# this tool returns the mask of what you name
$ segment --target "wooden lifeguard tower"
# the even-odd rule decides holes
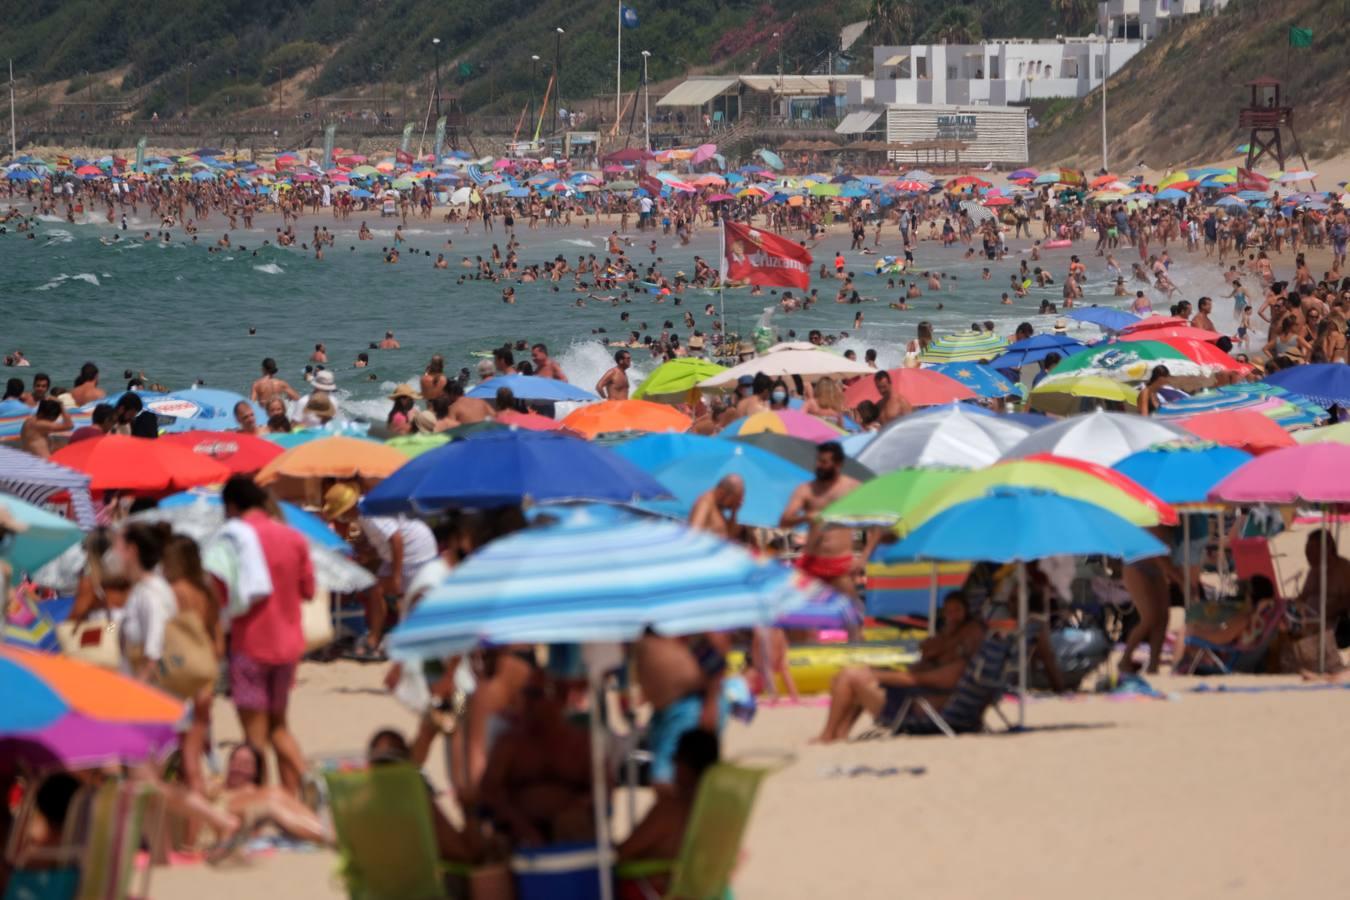
[[[1293,106],[1284,105],[1281,96],[1281,83],[1276,79],[1266,76],[1247,83],[1251,91],[1250,105],[1241,109],[1239,113],[1239,127],[1249,130],[1246,169],[1252,171],[1259,160],[1267,156],[1273,156],[1280,171],[1285,170],[1285,156],[1282,139],[1282,131],[1288,128],[1296,153],[1303,158],[1303,154],[1293,127]],[[1308,163],[1303,159],[1305,169]]]

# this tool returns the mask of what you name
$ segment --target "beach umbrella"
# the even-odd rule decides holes
[[[1157,192],[1154,196],[1156,200],[1172,202],[1185,199],[1189,196],[1186,191],[1173,187],[1168,187]]]
[[[647,376],[632,394],[632,399],[644,399],[659,402],[678,403],[687,401],[700,382],[718,375],[725,371],[724,367],[698,357],[680,357],[664,363]]]
[[[908,401],[913,407],[936,406],[966,400],[976,399],[977,395],[975,391],[948,375],[933,369],[921,369],[900,367],[886,371],[891,380],[891,390]],[[872,377],[860,378],[844,390],[844,401],[849,408],[854,408],[864,401],[880,402],[880,393],[875,382],[876,371],[872,370]]]
[[[931,183],[922,182],[910,179],[896,181],[892,186],[898,191],[906,193],[925,193],[932,189]]]
[[[73,517],[81,529],[88,530],[94,528],[96,516],[89,491],[90,479],[86,474],[20,450],[0,446],[0,493],[12,495],[33,505],[57,501],[68,496]]]
[[[386,446],[396,449],[410,458],[414,458],[433,449],[443,446],[452,439],[442,432],[440,433],[417,433],[392,437],[385,441]]]
[[[765,432],[740,436],[731,439],[736,442],[750,445],[777,455],[804,469],[813,471],[816,465],[819,447],[816,443],[789,436]],[[867,481],[876,476],[875,472],[866,465],[855,459],[845,457],[842,469],[843,474],[860,481]]]
[[[183,702],[134,679],[61,656],[0,646],[0,683],[5,684],[6,702],[0,706],[0,757],[11,767],[19,761],[34,769],[81,769],[119,762],[140,762],[157,756],[177,742],[177,728],[185,710]]]
[[[467,392],[467,397],[490,400],[494,398],[498,390],[503,387],[509,388],[517,399],[532,401],[551,402],[574,401],[593,401],[599,399],[597,395],[563,381],[542,377],[514,374],[496,376],[475,386]]]
[[[343,435],[326,435],[320,438],[303,443],[288,450],[268,463],[257,475],[256,480],[261,485],[271,484],[281,478],[293,478],[380,479],[389,477],[409,460],[400,450],[367,439]]]
[[[1023,366],[1039,362],[1052,353],[1067,357],[1083,349],[1085,345],[1081,342],[1062,334],[1047,333],[1034,335],[1030,338],[1008,344],[999,355],[989,361],[987,366],[996,370],[1019,369]]]
[[[1102,411],[1095,412],[1063,420],[1032,432],[1005,453],[1003,459],[1018,459],[1042,453],[1091,461],[1103,466],[1110,466],[1131,454],[1159,443],[1181,440],[1195,440],[1189,433],[1176,426],[1135,415]]]
[[[817,443],[840,439],[843,431],[821,419],[793,409],[763,411],[735,420],[722,429],[720,434],[727,437],[765,432],[788,435]]]
[[[562,421],[563,426],[581,435],[592,438],[600,434],[629,431],[655,432],[687,430],[692,423],[691,418],[669,406],[644,400],[606,400],[601,402],[581,407],[568,414]]]
[[[523,413],[515,410],[504,410],[497,413],[495,419],[500,424],[515,429],[521,429],[535,431],[553,431],[566,430],[562,423],[556,420],[532,411]]]
[[[1266,376],[1265,382],[1306,397],[1326,407],[1336,405],[1344,407],[1350,406],[1350,365],[1343,363],[1314,363],[1278,370]]]
[[[1173,383],[1182,388],[1204,385],[1227,366],[1214,361],[1200,363],[1190,358],[1182,350],[1160,341],[1137,341],[1128,343],[1114,343],[1092,347],[1061,360],[1043,381],[1042,385],[1082,376],[1098,376],[1120,382],[1140,383],[1147,380],[1156,366],[1163,365],[1169,370]]]
[[[705,389],[734,388],[742,376],[762,373],[771,378],[776,378],[797,375],[806,380],[813,380],[827,376],[845,377],[875,374],[875,370],[865,364],[803,342],[779,344],[765,353],[702,381],[698,387]]]
[[[160,436],[159,441],[172,445],[183,447],[201,456],[216,460],[227,467],[232,474],[242,474],[255,472],[285,451],[280,446],[261,437],[247,434],[217,432],[187,431]]]
[[[756,556],[730,542],[679,523],[587,509],[549,525],[528,529],[491,542],[464,561],[439,585],[431,589],[388,637],[389,653],[398,659],[424,659],[461,653],[482,644],[557,643],[634,641],[649,628],[668,637],[773,624],[779,617],[810,602],[820,589],[774,559]]]
[[[888,423],[858,455],[858,461],[877,473],[887,473],[903,469],[939,467],[978,468],[992,464],[1030,433],[1028,429],[999,417],[978,414],[964,404],[953,404],[922,415],[907,416]]]
[[[615,191],[626,191],[635,190],[638,186],[634,181],[623,179],[619,179],[606,183],[604,186],[606,190]]]
[[[69,444],[52,455],[53,461],[87,474],[90,478],[90,490],[97,492],[116,490],[145,495],[179,490],[200,485],[225,482],[232,472],[226,465],[185,448],[153,439],[116,435],[106,435]]]
[[[1208,342],[1217,340],[1223,336],[1218,333],[1184,324],[1145,329],[1132,327],[1125,330],[1116,339],[1121,342],[1132,342],[1144,340],[1169,341]]]
[[[1182,418],[1219,410],[1248,410],[1258,412],[1280,423],[1282,427],[1293,428],[1311,424],[1327,418],[1327,410],[1306,398],[1272,384],[1243,382],[1239,384],[1221,386],[1190,397],[1167,402],[1154,413],[1156,418],[1171,419]]]
[[[1028,398],[1028,405],[1030,409],[1057,415],[1068,415],[1098,406],[1103,402],[1118,403],[1132,407],[1137,404],[1139,391],[1128,385],[1099,375],[1069,377],[1053,381],[1046,379],[1031,389]]]
[[[821,515],[822,521],[854,528],[875,527],[891,527],[908,515],[934,493],[945,488],[967,470],[954,468],[913,467],[894,470],[879,476],[854,490],[825,509]]]
[[[263,436],[266,440],[288,450],[301,445],[333,436],[338,434],[360,440],[364,440],[374,443],[377,441],[363,431],[342,428],[334,429],[334,422],[322,428],[302,428],[282,433],[270,433]],[[352,426],[358,423],[347,423]]]
[[[750,527],[777,528],[791,494],[797,487],[813,478],[812,472],[769,452],[750,445],[719,440],[719,453],[701,453],[673,460],[651,471],[652,476],[674,495],[674,501],[659,501],[646,505],[654,510],[675,512],[685,519],[699,497],[729,475],[738,475],[745,484],[744,499],[736,520]]]
[[[179,419],[169,426],[169,430],[223,430],[237,428],[237,423],[234,417],[234,410],[239,402],[251,402],[241,395],[233,392],[206,388],[198,388],[177,391],[143,400],[144,407],[157,415]],[[265,420],[265,412],[259,404],[251,403],[257,418],[261,421]]]
[[[362,509],[369,515],[390,515],[407,512],[434,513],[453,508],[490,508],[532,502],[594,501],[624,503],[670,496],[667,490],[644,471],[608,449],[559,432],[506,430],[483,432],[420,455],[370,492],[362,501]]]
[[[989,365],[970,362],[930,364],[929,369],[949,377],[973,391],[979,398],[999,398],[1011,396],[1020,396],[1022,389]]]
[[[992,332],[970,332],[946,335],[936,338],[921,354],[919,359],[926,363],[936,363],[989,360],[999,355],[1006,346],[1007,341]]]
[[[11,565],[16,574],[32,573],[83,539],[83,533],[77,524],[65,518],[12,496],[2,496],[0,500],[0,513],[7,513],[22,530],[17,530],[9,544],[0,550],[0,559]],[[5,598],[0,598],[0,603],[5,602]]]
[[[1205,503],[1212,488],[1234,471],[1252,459],[1252,454],[1230,447],[1206,443],[1202,444],[1162,444],[1134,453],[1116,463],[1113,468],[1145,488],[1165,502],[1174,505]]]
[[[1344,422],[1332,425],[1316,428],[1308,428],[1293,432],[1293,436],[1296,442],[1300,444],[1334,443],[1350,445],[1350,422]]]
[[[1197,437],[1229,447],[1242,449],[1251,454],[1259,454],[1284,447],[1294,446],[1296,442],[1290,434],[1275,421],[1258,412],[1247,410],[1221,410],[1172,421]]]
[[[1104,307],[1077,307],[1066,312],[1067,316],[1075,320],[1097,325],[1107,331],[1120,331],[1140,321],[1139,317],[1126,311]]]

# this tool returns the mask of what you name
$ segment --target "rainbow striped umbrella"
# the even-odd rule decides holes
[[[1007,344],[1006,340],[991,332],[970,332],[946,335],[935,340],[920,356],[921,362],[928,363],[972,362],[992,359],[1001,354]]]
[[[735,420],[722,429],[721,434],[727,438],[765,432],[791,436],[819,443],[837,439],[843,434],[842,430],[814,416],[792,409],[764,411]]]

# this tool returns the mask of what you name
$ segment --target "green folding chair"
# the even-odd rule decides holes
[[[740,853],[743,838],[760,785],[764,778],[779,767],[754,767],[729,763],[722,763],[711,767],[703,774],[678,858],[673,861],[635,861],[618,865],[614,871],[618,878],[642,883],[651,877],[669,874],[669,886],[664,896],[673,900],[721,900],[730,896],[729,883]]]
[[[351,900],[439,900],[449,897],[445,877],[450,871],[440,863],[427,788],[419,770],[407,765],[383,765],[364,770],[324,773],[341,861],[341,872]]]

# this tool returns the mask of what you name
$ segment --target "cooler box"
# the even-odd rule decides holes
[[[597,870],[598,854],[596,846],[588,844],[558,844],[545,847],[517,851],[510,863],[515,879],[517,900],[597,900],[601,897]]]

